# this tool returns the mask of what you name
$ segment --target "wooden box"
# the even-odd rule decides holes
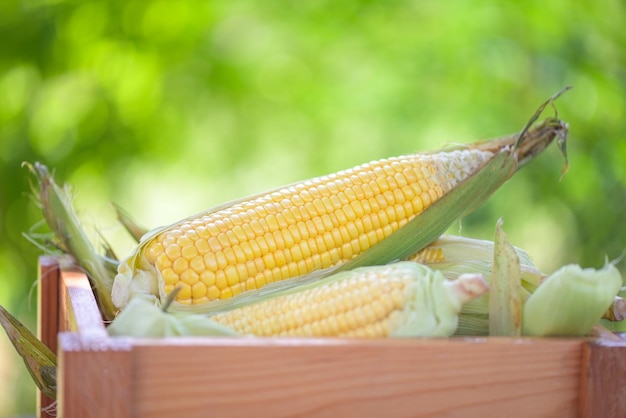
[[[113,417],[293,417],[297,416],[362,417],[626,417],[626,339],[594,341],[582,339],[482,338],[361,340],[355,339],[213,338],[132,339],[108,337],[86,276],[78,271],[61,269],[55,257],[41,257],[40,262],[40,338],[59,354],[57,415],[64,418]],[[52,401],[41,396],[40,405],[46,407]]]

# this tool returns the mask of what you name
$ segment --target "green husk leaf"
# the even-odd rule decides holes
[[[502,228],[501,218],[496,225],[493,271],[490,279],[489,310],[489,336],[521,336],[522,297],[520,261],[514,248],[509,242],[507,237]]]
[[[471,313],[466,313],[464,308],[459,317],[459,323],[455,335],[462,336],[489,336],[489,314]]]
[[[603,268],[598,270],[590,268],[584,269],[577,265],[566,265],[548,277],[529,298],[524,305],[523,312],[523,335],[530,336],[583,336],[589,333],[607,310],[622,286],[623,282],[621,275],[616,267],[610,263]]]
[[[427,266],[409,262],[398,262],[383,266],[361,267],[351,271],[339,273],[332,277],[371,271],[376,272],[391,268],[396,270],[401,274],[409,274],[415,279],[410,287],[411,297],[401,315],[402,321],[390,331],[389,337],[449,337],[454,333],[458,325],[458,316],[464,304],[488,292],[488,284],[481,274],[465,274],[452,281],[448,280],[438,271],[431,269]]]
[[[112,259],[98,253],[88,238],[72,205],[71,194],[68,187],[62,188],[57,185],[46,166],[35,161],[35,164],[22,163],[28,168],[38,181],[39,189],[37,196],[45,220],[57,239],[56,245],[63,251],[73,256],[76,261],[87,273],[95,289],[99,305],[104,318],[109,320],[114,317],[116,309],[111,300],[111,291],[118,264],[117,260]]]
[[[4,329],[14,347],[22,358],[33,380],[42,393],[52,399],[56,399],[57,380],[56,377],[56,367],[57,363],[55,354],[16,318],[7,311],[4,307],[0,306],[0,323]]]
[[[148,296],[138,295],[132,299],[126,307],[111,323],[107,328],[109,335],[114,336],[125,336],[143,338],[156,338],[182,336],[233,336],[237,334],[231,329],[215,322],[202,315],[192,314],[183,314],[176,315],[165,311],[154,304],[154,299]]]
[[[126,211],[117,204],[113,204],[114,209],[118,220],[124,227],[131,237],[138,243],[139,243],[144,235],[150,231],[135,222],[127,211]]]

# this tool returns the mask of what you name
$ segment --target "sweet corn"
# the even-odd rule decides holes
[[[454,281],[448,281],[440,273],[415,263],[403,262],[384,266],[364,267],[330,276],[327,280],[320,280],[301,290],[297,288],[285,295],[279,295],[230,311],[211,316],[212,320],[231,328],[237,333],[261,336],[315,336],[366,337],[370,338],[394,336],[449,336],[456,330],[458,314],[463,303],[487,292],[488,288],[486,281],[481,275],[465,275]]]
[[[325,278],[295,287],[286,287],[284,282],[272,285],[277,291],[265,295],[263,290],[257,291],[258,296],[242,307],[210,315],[167,313],[153,305],[146,297],[136,296],[108,328],[110,334],[119,336],[152,337],[179,335],[233,335],[324,337],[335,336],[369,338],[423,336],[452,336],[457,326],[458,314],[464,303],[487,292],[488,288],[486,281],[480,274],[466,274],[453,281],[445,279],[441,273],[419,264],[410,262],[400,262],[382,266],[371,266],[334,274]]]
[[[543,103],[520,133],[485,142],[377,161],[350,169],[223,205],[169,226],[146,233],[135,250],[120,263],[110,250],[102,256],[85,240],[67,192],[56,185],[46,169],[39,164],[29,166],[38,178],[41,190],[38,195],[47,223],[57,238],[56,247],[70,253],[89,274],[99,298],[104,317],[111,320],[137,294],[149,295],[160,306],[175,289],[177,295],[171,310],[185,311],[192,306],[196,312],[212,312],[215,302],[223,302],[235,296],[288,278],[315,279],[340,271],[368,265],[383,264],[402,259],[436,239],[457,219],[475,209],[520,168],[533,159],[556,138],[564,157],[568,126],[557,118],[548,118],[536,126],[532,126],[544,108],[558,97],[559,93]],[[111,274],[111,268],[117,268],[117,273]]]
[[[376,161],[334,174],[306,181],[197,215],[145,237],[131,258],[121,265],[116,283],[133,278],[150,281],[150,293],[158,292],[163,297],[177,287],[181,289],[177,296],[177,303],[200,304],[217,299],[227,299],[244,291],[260,288],[270,283],[301,275],[348,261],[388,237],[482,167],[494,156],[495,152],[475,148],[427,154],[418,154]],[[127,303],[127,293],[114,297],[114,303],[120,308]]]
[[[528,125],[521,134],[436,152],[422,153],[376,161],[330,175],[313,179],[245,199],[225,204],[144,236],[135,251],[119,265],[112,289],[112,302],[121,310],[135,294],[150,294],[160,301],[177,288],[176,305],[204,305],[215,300],[223,300],[288,278],[299,277],[338,265],[348,265],[350,260],[358,258],[361,266],[388,262],[405,256],[407,248],[417,250],[442,233],[454,220],[476,207],[521,167],[537,155],[557,137],[563,149],[568,126],[558,119],[548,119],[531,130]],[[392,235],[397,236],[390,245],[377,246]],[[428,211],[434,204],[440,208]],[[402,227],[411,223],[410,230]]]

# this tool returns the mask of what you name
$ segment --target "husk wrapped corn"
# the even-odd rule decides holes
[[[260,297],[244,306],[227,311],[214,313],[207,317],[195,314],[169,314],[158,308],[142,297],[136,297],[108,328],[111,335],[146,336],[197,335],[229,335],[229,329],[240,335],[320,337],[442,337],[452,335],[457,327],[458,314],[464,303],[487,292],[488,287],[484,278],[477,274],[466,274],[453,281],[445,279],[441,273],[418,263],[403,262],[382,266],[365,267],[335,274],[320,280]]]

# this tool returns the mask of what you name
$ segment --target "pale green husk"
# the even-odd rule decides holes
[[[163,310],[155,305],[152,298],[138,295],[127,306],[114,320],[107,329],[111,336],[149,337],[200,336],[231,336],[236,334],[233,330],[208,319],[206,316],[195,314],[174,315]]]
[[[507,336],[514,337],[521,336],[522,308],[521,268],[519,259],[514,248],[510,243],[502,228],[502,218],[497,222],[494,244],[494,253],[493,270],[489,282],[491,290],[489,296],[489,336]]]
[[[523,314],[523,334],[529,336],[582,336],[588,334],[610,306],[623,284],[623,280],[619,271],[614,265],[608,264],[603,268],[598,270],[590,268],[583,269],[577,265],[566,265],[548,277],[528,299],[524,305]]]
[[[88,238],[73,207],[71,193],[67,184],[63,187],[57,185],[47,167],[35,161],[34,164],[23,163],[35,176],[39,185],[39,190],[35,190],[36,198],[41,206],[43,216],[56,239],[54,245],[64,252],[73,256],[77,264],[86,271],[95,290],[100,309],[105,319],[110,320],[115,316],[116,309],[113,305],[111,298],[111,290],[118,262],[106,254],[100,254]],[[110,253],[109,249],[105,247],[105,253]]]

